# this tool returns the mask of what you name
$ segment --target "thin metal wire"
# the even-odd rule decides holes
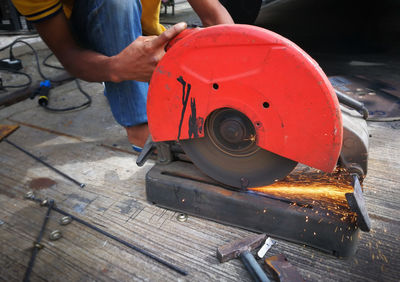
[[[38,157],[32,154],[21,147],[12,142],[7,139],[4,139],[4,141],[13,146],[22,152],[26,154],[47,167],[51,169],[60,175],[64,177],[77,185],[82,188],[86,186],[85,185],[84,183],[81,183],[69,176],[59,170],[47,163],[42,160]]]
[[[36,256],[38,253],[40,249],[38,245],[41,241],[42,240],[45,229],[48,222],[51,210],[54,208],[54,202],[55,201],[51,200],[49,202],[47,211],[40,231],[36,241],[34,242],[34,246],[33,248],[31,257],[26,271],[24,276],[23,281],[26,282],[30,281],[30,275],[32,271],[34,264]]]

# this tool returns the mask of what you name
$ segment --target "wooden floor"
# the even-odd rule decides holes
[[[59,207],[188,271],[188,276],[182,276],[152,260],[75,222],[65,226],[59,225],[60,214],[52,212],[43,240],[45,247],[39,252],[31,277],[32,281],[239,281],[251,281],[250,277],[239,260],[233,260],[220,265],[216,258],[216,247],[251,233],[244,230],[189,216],[186,222],[176,221],[177,213],[157,207],[146,201],[145,190],[145,173],[153,166],[151,161],[139,169],[135,163],[136,156],[129,147],[124,131],[113,119],[102,91],[102,85],[95,83],[81,83],[93,98],[92,106],[79,112],[56,114],[47,112],[37,106],[37,100],[27,100],[0,110],[0,124],[20,124],[20,128],[8,138],[14,142],[76,179],[87,184],[83,190],[4,142],[0,144],[0,281],[21,281],[29,261],[32,245],[39,232],[46,210],[36,203],[24,199],[25,192],[33,189],[38,197],[54,199]],[[366,204],[372,223],[372,230],[368,233],[362,233],[356,255],[345,260],[333,257],[310,248],[280,240],[270,251],[271,256],[282,252],[299,271],[306,281],[400,281],[400,122],[369,124],[370,138],[369,172],[364,182]],[[78,104],[83,100],[74,83],[69,83],[52,90],[51,102],[58,106]],[[40,178],[48,178],[56,182],[45,189],[34,182]],[[59,241],[50,241],[48,237],[50,232],[59,229],[64,236]]]
[[[59,207],[159,256],[189,272],[189,276],[184,277],[145,257],[75,222],[65,226],[58,225],[59,214],[53,212],[44,237],[45,248],[39,252],[31,280],[73,281],[82,280],[150,280],[154,281],[179,280],[197,281],[214,280],[250,280],[248,275],[238,259],[220,265],[215,256],[216,247],[250,233],[243,230],[192,217],[185,222],[177,222],[175,212],[159,208],[146,201],[144,181],[146,172],[153,166],[151,162],[139,169],[135,164],[135,156],[131,151],[121,128],[113,121],[103,94],[101,85],[84,83],[84,88],[93,96],[93,106],[80,112],[60,114],[49,113],[38,107],[36,101],[28,100],[0,111],[0,124],[18,124],[22,126],[9,139],[50,163],[62,171],[87,184],[83,190],[4,142],[0,143],[0,221],[0,279],[6,281],[17,281],[22,279],[29,260],[31,246],[39,231],[46,209],[33,202],[24,200],[25,193],[32,189],[33,180],[45,177],[53,180],[57,183],[45,189],[34,190],[39,197],[54,199]],[[307,281],[398,281],[400,265],[400,223],[399,219],[400,201],[400,122],[369,124],[370,140],[369,173],[364,182],[366,203],[372,222],[371,233],[362,233],[358,250],[355,256],[346,260],[338,259],[309,248],[278,240],[278,244],[273,247],[271,254],[284,253],[292,264],[296,266]],[[79,95],[73,82],[54,90],[52,100],[57,105],[78,102]],[[58,228],[64,237],[57,241],[48,241],[48,233]]]

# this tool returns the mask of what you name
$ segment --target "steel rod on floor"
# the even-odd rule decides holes
[[[79,218],[54,206],[53,205],[53,210],[57,212],[66,216],[69,216],[74,220],[110,238],[136,251],[154,260],[175,271],[183,275],[188,275],[187,271],[183,270],[176,266],[158,257],[157,257],[149,252],[140,248],[113,235],[99,228],[94,225]]]
[[[48,205],[50,210],[51,209],[65,216],[69,216],[70,218],[87,227],[100,233],[140,253],[150,258],[171,269],[177,272],[182,275],[188,275],[187,271],[184,270],[156,256],[147,251],[136,246],[101,229],[96,226],[77,217],[63,210],[56,207],[53,200],[49,200],[48,203],[44,204],[45,202],[41,199],[36,197],[32,192],[27,192],[26,198],[33,201],[41,203],[41,205]]]
[[[7,140],[9,139],[4,139],[4,141],[13,146],[17,149],[44,165],[57,173],[65,178],[69,180],[77,185],[82,188],[86,186],[85,185],[84,183],[81,183],[69,176],[42,160],[38,157],[32,154],[16,144],[11,141]]]

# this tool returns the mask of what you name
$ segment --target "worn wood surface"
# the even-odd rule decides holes
[[[113,121],[99,84],[84,84],[95,100],[91,108],[75,113],[56,114],[48,113],[37,107],[34,101],[28,100],[0,111],[1,123],[20,123],[21,127],[8,138],[78,180],[87,184],[83,190],[4,142],[0,143],[0,219],[2,223],[0,227],[0,278],[7,281],[17,281],[22,278],[29,259],[31,246],[38,233],[46,209],[22,198],[30,188],[31,181],[37,178],[46,177],[55,181],[56,185],[35,191],[38,196],[55,199],[59,207],[76,215],[187,270],[190,276],[184,277],[141,255],[93,231],[74,222],[66,226],[59,226],[57,221],[61,216],[53,212],[44,239],[45,248],[38,255],[32,277],[33,281],[50,280],[153,280],[188,280],[192,281],[217,280],[249,280],[250,278],[238,259],[220,265],[215,256],[216,247],[250,233],[243,230],[192,217],[185,222],[177,222],[176,213],[152,205],[146,201],[144,184],[145,174],[152,165],[151,161],[142,168],[135,166],[135,155],[130,152],[121,128]],[[284,253],[292,264],[298,267],[304,278],[309,281],[395,281],[399,280],[400,258],[399,186],[400,152],[400,122],[388,124],[370,124],[371,139],[368,175],[364,182],[366,203],[372,222],[372,232],[361,234],[361,241],[355,256],[346,260],[337,259],[309,248],[281,241],[271,250],[271,254]],[[65,104],[78,95],[72,83],[58,88],[53,101]],[[48,240],[48,233],[59,228],[63,234],[63,238],[54,242]]]
[[[93,99],[93,105],[83,111],[57,114],[47,112],[38,106],[36,100],[27,100],[0,110],[0,124],[20,124],[20,128],[8,138],[67,174],[88,185],[83,190],[4,142],[0,144],[0,281],[21,281],[29,260],[31,247],[39,232],[46,210],[35,203],[23,199],[25,194],[35,186],[38,197],[54,199],[59,207],[116,235],[188,271],[189,275],[185,278],[154,261],[74,222],[66,226],[59,226],[58,221],[61,216],[53,211],[43,241],[45,248],[39,252],[31,278],[34,281],[250,281],[250,277],[239,260],[233,260],[220,265],[216,257],[216,248],[251,233],[247,231],[190,216],[186,222],[176,221],[177,213],[157,207],[146,201],[145,192],[145,175],[152,165],[151,161],[139,169],[135,163],[136,155],[132,152],[123,129],[113,119],[102,91],[102,85],[97,83],[82,83]],[[271,256],[282,252],[307,281],[400,281],[400,122],[388,123],[370,123],[369,173],[364,182],[364,194],[372,225],[371,232],[361,234],[360,243],[354,256],[345,260],[330,256],[313,249],[280,240],[269,252]],[[51,106],[69,106],[79,104],[85,99],[77,90],[74,83],[67,83],[51,91]],[[62,240],[52,241],[48,239],[49,232],[58,228],[63,234]],[[28,70],[35,68],[32,55],[27,54],[25,59],[31,60]],[[43,186],[37,185],[39,178],[47,178],[53,181],[43,181]],[[49,53],[43,51],[39,55],[43,57]],[[398,74],[389,73],[398,79]]]

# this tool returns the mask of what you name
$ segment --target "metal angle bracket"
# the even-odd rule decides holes
[[[371,228],[371,224],[365,204],[365,203],[361,186],[359,180],[358,176],[355,174],[351,175],[353,176],[352,185],[354,189],[353,193],[346,193],[345,195],[349,206],[352,211],[356,212],[357,216],[357,224],[358,226],[362,231],[369,232]]]

